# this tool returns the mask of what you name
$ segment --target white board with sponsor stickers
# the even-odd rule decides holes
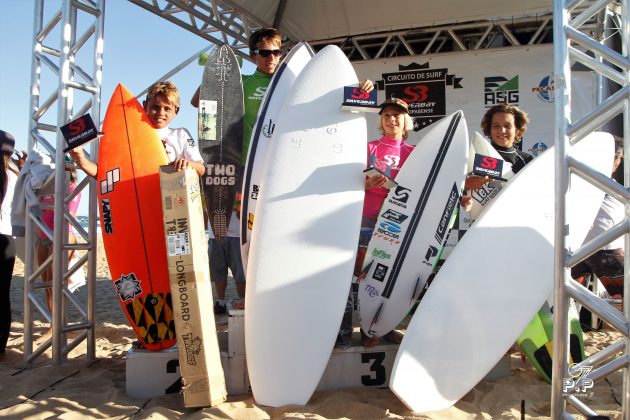
[[[467,166],[468,140],[466,122],[461,112],[456,112],[432,127],[413,150],[396,176],[397,187],[391,189],[380,211],[367,251],[358,293],[361,326],[367,335],[377,337],[385,335],[399,324],[421,296],[424,288],[427,284],[446,241],[449,228],[458,206],[460,191],[463,186]]]

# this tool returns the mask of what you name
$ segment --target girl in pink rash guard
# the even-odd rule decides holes
[[[46,234],[38,229],[38,241],[37,245],[38,261],[40,265],[45,261],[52,252],[52,241],[46,235]],[[54,229],[54,211],[48,207],[42,210],[41,220],[52,230]],[[78,193],[68,204],[69,212],[76,217],[76,213],[81,199],[81,193]],[[70,171],[70,180],[69,191],[73,192],[77,185],[77,173],[74,169]],[[40,203],[54,205],[54,197],[51,195],[40,198]],[[42,274],[43,281],[52,281],[52,266]],[[76,239],[72,232],[70,224],[68,222],[68,239],[69,243],[75,243]],[[49,310],[52,308],[52,292],[50,288],[46,289]],[[69,251],[68,259],[70,259],[74,251]]]
[[[393,98],[384,101],[380,106],[380,117],[378,127],[383,134],[382,138],[368,143],[368,167],[373,166],[389,177],[394,179],[414,147],[405,142],[409,132],[413,130],[413,122],[408,113],[408,104],[401,99]],[[385,175],[378,174],[365,179],[365,197],[358,250],[354,271],[354,275],[358,277],[360,275],[367,248],[381,207],[389,192],[387,188],[383,187],[387,180]],[[337,346],[348,346],[352,333],[352,315],[353,301],[351,292],[346,308],[337,340]],[[370,347],[378,344],[380,340],[376,337],[369,337],[361,332],[361,342],[364,347]],[[393,330],[384,336],[388,341],[398,344],[402,341],[402,335]]]

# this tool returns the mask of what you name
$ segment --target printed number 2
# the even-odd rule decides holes
[[[165,394],[179,393],[181,389],[181,378],[179,378],[171,384],[165,391]],[[166,369],[166,373],[176,373],[176,370],[179,365],[179,359],[172,359],[167,362]]]
[[[361,381],[364,386],[375,386],[382,385],[386,383],[387,376],[385,367],[383,364],[385,357],[385,352],[379,352],[375,353],[361,353],[361,363],[368,363],[372,362],[370,366],[370,371],[374,373],[374,377],[371,375],[361,375]]]

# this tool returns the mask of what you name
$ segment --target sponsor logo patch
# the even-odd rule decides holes
[[[376,280],[381,282],[385,279],[388,269],[388,267],[382,264],[378,263],[377,264],[372,277]]]
[[[518,104],[519,102],[519,76],[517,75],[509,80],[502,76],[493,76],[485,77],[484,82],[484,103],[486,108],[488,108],[501,103]]]
[[[142,290],[140,284],[141,283],[136,277],[134,273],[131,273],[127,275],[123,274],[120,278],[115,281],[114,282],[116,288],[116,292],[120,297],[122,301],[126,301],[134,298],[138,295],[142,293]]]
[[[106,178],[100,181],[100,185],[101,195],[109,193],[113,191],[116,183],[120,181],[120,168],[115,168],[106,172]]]
[[[109,199],[104,198],[101,199],[101,203],[103,223],[104,233],[107,234],[113,234],[113,226],[111,210],[110,201]]]
[[[389,208],[386,212],[381,215],[384,218],[396,223],[400,224],[404,222],[408,217],[408,216],[394,210],[390,209]]]
[[[551,74],[546,76],[540,81],[538,86],[532,88],[532,92],[535,92],[538,99],[544,102],[553,103],[555,99],[555,95],[554,80],[553,74]]]

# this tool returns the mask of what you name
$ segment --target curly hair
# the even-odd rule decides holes
[[[493,116],[498,113],[508,113],[514,116],[516,130],[515,143],[519,143],[525,135],[527,125],[529,121],[526,113],[516,106],[511,104],[498,104],[488,109],[481,122],[481,127],[485,135],[489,138],[491,138],[491,129]]]

